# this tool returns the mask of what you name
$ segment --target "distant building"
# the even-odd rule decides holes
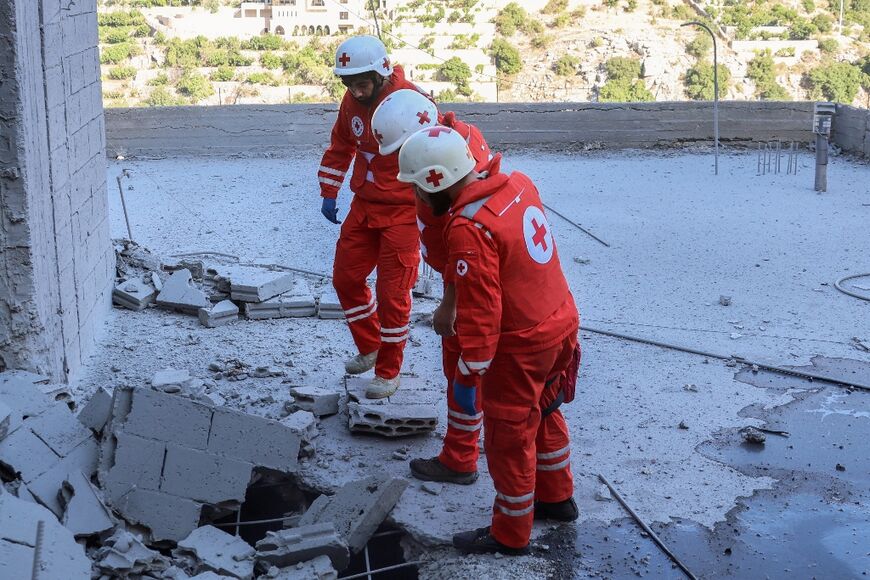
[[[302,36],[344,34],[352,34],[371,28],[366,20],[370,18],[370,10],[365,0],[261,0],[242,2],[235,16],[245,20],[259,20],[262,24],[261,33],[269,33],[281,36]]]

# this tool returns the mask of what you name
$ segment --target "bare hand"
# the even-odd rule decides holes
[[[436,333],[440,336],[455,336],[454,324],[456,319],[456,312],[455,305],[442,302],[435,310],[433,314],[433,327]]]

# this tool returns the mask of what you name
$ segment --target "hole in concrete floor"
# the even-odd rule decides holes
[[[419,578],[418,567],[414,565],[388,570],[378,573],[373,571],[400,565],[406,563],[401,543],[405,533],[401,530],[392,526],[382,524],[367,544],[367,549],[353,556],[348,568],[339,574],[339,578],[345,578],[372,571],[371,577],[375,579],[392,580],[415,580]]]

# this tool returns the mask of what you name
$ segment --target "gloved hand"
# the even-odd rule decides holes
[[[321,213],[331,222],[337,224],[342,223],[337,218],[337,214],[336,199],[332,198],[328,198],[324,197],[322,202]]]
[[[477,387],[469,387],[454,381],[453,386],[453,391],[454,399],[458,405],[462,408],[465,413],[473,416],[478,414],[478,411],[475,406]]]

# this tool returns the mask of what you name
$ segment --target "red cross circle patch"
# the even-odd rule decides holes
[[[525,211],[523,217],[523,232],[524,238],[529,255],[536,262],[540,264],[547,264],[552,258],[555,247],[553,238],[550,226],[542,210],[534,206],[529,206]]]
[[[464,276],[467,274],[469,267],[465,260],[461,259],[457,261],[456,271],[459,276]]]

